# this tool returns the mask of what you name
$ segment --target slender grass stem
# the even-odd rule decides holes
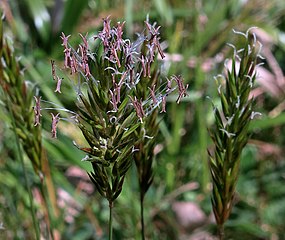
[[[219,225],[218,226],[218,234],[219,240],[224,240],[225,239],[224,226],[223,224]]]
[[[112,220],[113,220],[112,217],[113,217],[112,214],[113,206],[113,202],[111,201],[109,201],[109,240],[112,240],[113,235]]]
[[[141,234],[142,240],[145,240],[145,234],[144,219],[144,195],[145,194],[141,193],[140,200],[141,214],[140,219],[141,217]]]
[[[21,149],[20,141],[18,136],[16,132],[16,126],[15,119],[12,112],[11,107],[8,100],[7,99],[7,103],[9,111],[12,121],[12,125],[13,131],[15,135],[16,142],[16,146],[20,161],[23,171],[25,184],[27,189],[29,198],[31,214],[32,215],[32,219],[35,231],[36,239],[39,240],[40,238],[40,232],[39,227],[37,224],[36,219],[34,206],[32,193],[30,188],[29,185],[27,174],[24,162],[23,155]]]

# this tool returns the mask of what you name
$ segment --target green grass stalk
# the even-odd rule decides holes
[[[219,240],[224,240],[225,235],[224,228],[224,224],[220,224],[222,225],[218,225],[218,234]]]
[[[109,240],[112,240],[113,238],[113,202],[111,201],[109,201]]]
[[[140,198],[140,207],[141,213],[140,211],[141,217],[140,215],[141,225],[141,234],[142,240],[145,240],[145,233],[144,218],[144,195],[141,191]]]

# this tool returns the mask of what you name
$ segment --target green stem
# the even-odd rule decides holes
[[[219,240],[224,240],[225,235],[224,230],[224,225],[222,224],[220,225],[218,225],[218,234]]]
[[[141,193],[140,201],[141,213],[141,232],[142,240],[145,240],[145,234],[144,219],[144,195],[145,194]]]
[[[111,201],[109,201],[109,240],[112,240],[113,231],[112,226],[112,216],[113,202]]]
[[[20,141],[18,136],[16,132],[16,125],[14,117],[9,103],[7,99],[7,103],[9,111],[12,121],[12,125],[16,140],[16,144],[17,150],[21,164],[23,171],[25,184],[27,189],[29,198],[31,214],[32,216],[33,225],[35,230],[36,238],[38,240],[40,239],[40,233],[39,228],[36,222],[35,211],[33,202],[33,198],[31,190],[29,186],[27,174],[24,162],[23,155],[21,149]]]

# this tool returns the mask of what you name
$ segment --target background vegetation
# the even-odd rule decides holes
[[[94,0],[27,0],[15,1],[1,0],[0,5],[5,14],[4,32],[13,42],[14,50],[24,71],[24,78],[38,85],[41,97],[72,110],[72,94],[55,95],[51,72],[50,59],[56,60],[59,66],[63,60],[60,32],[73,35],[72,41],[79,40],[78,33],[96,34],[101,28],[101,19],[110,15],[113,23],[126,20],[124,33],[130,38],[135,38],[135,34],[143,29],[143,22],[148,14],[151,21],[157,21],[161,28],[161,42],[167,57],[162,63],[162,68],[168,75],[175,74],[182,75],[185,82],[189,84],[189,97],[185,99],[177,106],[174,98],[167,103],[167,111],[160,123],[160,136],[155,151],[156,158],[154,182],[145,198],[145,215],[146,235],[148,239],[215,239],[216,229],[210,202],[211,189],[207,150],[213,146],[207,129],[213,125],[213,115],[211,103],[206,97],[210,95],[214,103],[218,101],[216,86],[213,77],[222,71],[224,60],[233,50],[225,44],[229,42],[239,45],[238,39],[231,30],[246,31],[249,27],[257,26],[256,34],[263,47],[261,54],[265,57],[265,65],[259,69],[256,86],[253,92],[257,99],[255,109],[262,113],[262,117],[254,121],[250,127],[251,137],[248,144],[243,152],[235,204],[230,218],[225,227],[228,239],[285,239],[285,163],[283,147],[285,143],[285,101],[285,79],[283,75],[285,68],[285,2],[278,0],[267,1],[263,0],[203,0],[108,0],[104,1]],[[80,144],[83,140],[82,135],[71,123],[59,123],[58,140],[51,139],[49,131],[51,122],[50,118],[44,118],[42,124],[47,193],[49,197],[48,206],[51,217],[51,226],[54,230],[55,239],[107,239],[108,204],[93,187],[85,170],[91,169],[88,163],[80,162],[84,156],[72,143],[73,139]],[[0,239],[33,239],[34,230],[29,207],[28,194],[13,132],[9,126],[11,120],[4,107],[0,108]],[[115,205],[114,214],[114,239],[140,239],[140,222],[139,193],[134,163],[127,176],[123,190]],[[42,229],[46,228],[46,213],[40,189],[41,183],[25,153],[24,160],[27,171],[28,183],[31,189],[39,223]],[[64,92],[72,91],[68,86],[63,84]]]

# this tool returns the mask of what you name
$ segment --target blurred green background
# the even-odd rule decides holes
[[[128,38],[136,39],[136,32],[141,32],[147,14],[151,22],[156,22],[161,26],[161,42],[167,57],[161,63],[165,75],[180,74],[189,85],[189,95],[177,107],[174,96],[167,104],[167,111],[160,124],[160,132],[156,149],[155,176],[153,184],[145,199],[145,214],[146,234],[148,239],[215,239],[216,228],[210,202],[211,188],[208,166],[207,148],[211,148],[211,141],[207,130],[213,122],[212,106],[207,96],[211,97],[214,102],[218,101],[214,76],[222,72],[225,60],[233,50],[226,43],[233,43],[238,46],[239,40],[232,30],[244,31],[253,26],[259,27],[255,31],[257,38],[263,45],[261,55],[265,56],[264,65],[258,69],[258,77],[253,95],[257,98],[255,110],[262,113],[262,117],[254,121],[250,128],[252,135],[248,145],[243,152],[240,176],[237,188],[236,204],[225,227],[228,239],[285,239],[285,162],[284,155],[285,133],[285,79],[283,75],[285,71],[285,1],[279,0],[156,0],[150,1],[141,0],[1,0],[0,6],[5,14],[4,34],[13,40],[14,49],[24,70],[25,79],[37,84],[44,99],[51,101],[72,110],[73,102],[72,88],[63,83],[63,91],[68,94],[55,95],[51,72],[50,59],[56,60],[57,64],[62,66],[63,56],[60,38],[61,32],[72,35],[71,42],[79,41],[79,33],[94,35],[102,28],[102,18],[110,15],[113,23],[126,21],[124,32]],[[55,192],[55,198],[50,200],[50,206],[57,206],[51,222],[57,232],[56,239],[107,239],[108,207],[107,202],[94,189],[85,171],[91,168],[88,164],[80,161],[84,156],[72,143],[73,139],[80,144],[83,140],[80,131],[71,123],[60,122],[58,139],[52,140],[49,132],[50,119],[43,119],[43,142],[48,161],[50,190]],[[0,108],[0,239],[33,239],[33,230],[28,203],[28,197],[22,177],[22,169],[15,153],[14,135],[7,125],[8,119],[4,109]],[[115,204],[114,215],[114,239],[140,239],[139,213],[139,196],[135,166],[133,166],[128,175],[121,195]],[[44,217],[41,213],[41,200],[37,189],[39,182],[33,171],[31,164],[27,159],[28,175],[38,213],[39,223],[44,222]]]

